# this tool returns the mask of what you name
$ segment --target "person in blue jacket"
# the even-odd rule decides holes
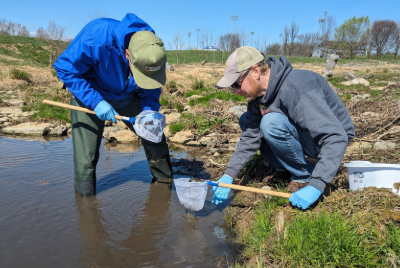
[[[159,99],[161,92],[161,88],[166,82],[165,66],[167,61],[163,41],[155,35],[154,30],[145,22],[133,14],[127,14],[122,21],[106,18],[101,18],[91,21],[81,30],[68,47],[55,62],[54,67],[60,79],[71,93],[71,104],[76,106],[85,107],[95,111],[96,115],[71,110],[71,121],[73,138],[75,190],[79,194],[88,196],[96,194],[96,167],[99,157],[99,151],[105,120],[111,120],[116,123],[115,115],[134,117],[144,110],[151,110],[158,111],[160,107]],[[172,169],[170,161],[169,152],[165,137],[164,135],[160,143],[155,143],[142,139],[142,143],[148,160],[150,171],[153,177],[153,182],[160,180],[170,180],[172,176]],[[133,131],[132,123],[126,125]]]

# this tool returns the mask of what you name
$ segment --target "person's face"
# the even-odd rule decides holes
[[[249,102],[255,99],[259,94],[259,86],[257,82],[254,77],[254,72],[256,71],[251,68],[247,70],[242,72],[241,76],[239,78],[232,86],[236,95],[240,95],[242,96]]]

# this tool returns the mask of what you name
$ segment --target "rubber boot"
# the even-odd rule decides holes
[[[153,177],[153,182],[172,182],[173,175],[172,170],[172,166],[170,160],[169,151],[164,134],[161,143],[155,143],[142,139],[142,144],[144,148],[148,162],[150,171]]]
[[[74,187],[75,193],[77,193],[82,196],[91,196],[96,195],[96,180],[87,180],[83,179],[83,180],[75,178],[74,179]]]

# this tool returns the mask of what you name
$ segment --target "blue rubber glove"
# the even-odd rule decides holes
[[[142,111],[152,110],[151,109],[151,107],[145,106]]]
[[[289,199],[293,206],[296,206],[303,209],[306,209],[312,204],[321,196],[322,192],[314,187],[309,185],[307,185],[307,186],[303,188],[292,194],[292,195]]]
[[[95,112],[99,119],[104,121],[105,120],[112,120],[116,125],[117,121],[114,115],[119,115],[107,101],[103,100],[101,101],[100,101],[94,109]]]
[[[211,193],[215,193],[214,194],[212,198],[212,203],[215,203],[217,206],[220,202],[221,203],[226,200],[231,190],[232,189],[228,188],[213,186]],[[227,175],[223,175],[217,182],[219,183],[220,182],[225,183],[232,184],[233,180],[234,179]]]
[[[153,118],[158,120],[162,118],[162,117],[159,113],[155,113],[154,115],[153,113]]]

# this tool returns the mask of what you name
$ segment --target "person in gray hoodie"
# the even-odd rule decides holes
[[[331,183],[335,176],[343,158],[348,143],[355,135],[353,123],[347,109],[326,80],[320,75],[314,72],[306,70],[294,70],[289,61],[282,54],[279,60],[274,57],[269,57],[266,61],[263,54],[251,47],[245,46],[238,49],[230,55],[226,63],[224,76],[215,86],[221,88],[232,87],[237,95],[242,95],[248,101],[247,110],[238,121],[243,132],[238,142],[225,173],[217,182],[232,183],[234,179],[259,150],[269,163],[276,168],[276,172],[290,172],[291,180],[290,187],[294,192],[289,200],[294,205],[305,210],[320,197],[327,185]],[[213,186],[214,195],[211,201],[217,204],[227,199],[230,189]],[[317,159],[316,165],[306,161],[306,156]]]

